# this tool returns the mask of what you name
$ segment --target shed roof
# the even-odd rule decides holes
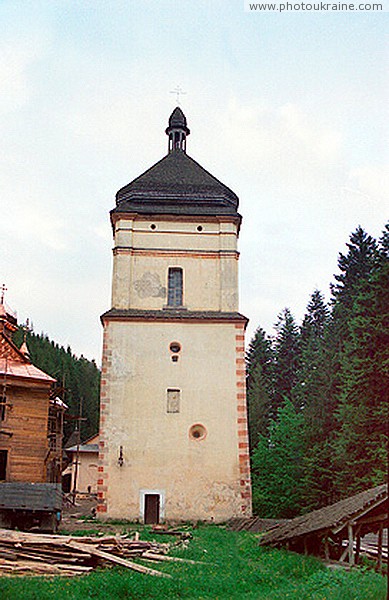
[[[98,453],[99,449],[99,448],[98,444],[80,444],[79,446],[75,445],[70,447],[67,447],[66,450],[68,452],[75,452],[79,451],[81,453]]]
[[[310,534],[322,531],[336,530],[340,531],[351,521],[356,520],[378,506],[388,501],[388,486],[385,484],[367,490],[348,498],[342,500],[336,503],[295,518],[288,521],[264,533],[260,541],[261,544],[275,544]]]

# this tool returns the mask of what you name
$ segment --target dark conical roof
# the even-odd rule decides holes
[[[212,175],[198,163],[187,155],[182,145],[175,148],[174,144],[169,146],[169,154],[141,175],[119,190],[116,195],[116,208],[111,212],[133,212],[145,214],[152,214],[215,215],[237,215],[239,201],[235,193]],[[169,126],[166,131],[168,135],[173,130],[181,129],[185,135],[189,134],[186,118],[180,107],[176,107],[169,118]]]
[[[176,107],[172,113],[169,119],[169,127],[178,127],[187,128],[187,121],[185,116],[181,108],[180,107]]]
[[[117,205],[113,212],[126,212],[201,215],[236,215],[239,201],[235,193],[213,176],[194,160],[181,150],[174,150],[144,173],[117,192],[116,199]]]

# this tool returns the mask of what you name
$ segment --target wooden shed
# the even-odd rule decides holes
[[[277,547],[285,547],[290,550],[321,556],[327,560],[331,559],[353,565],[358,563],[360,552],[361,538],[369,533],[378,533],[377,569],[381,567],[382,561],[382,550],[383,530],[388,527],[388,486],[384,485],[372,488],[328,506],[282,523],[263,533],[260,540],[260,545],[269,545]]]

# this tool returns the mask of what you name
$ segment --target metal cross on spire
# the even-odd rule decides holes
[[[1,293],[1,304],[4,304],[4,301],[5,291],[7,291],[7,289],[4,283],[3,283],[0,289]]]
[[[181,86],[175,86],[177,87],[173,90],[169,92],[172,94],[176,94],[176,101],[179,106],[180,104],[180,94],[183,95],[187,94],[179,87]]]

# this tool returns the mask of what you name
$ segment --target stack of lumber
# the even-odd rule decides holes
[[[70,576],[88,573],[97,567],[105,567],[109,565],[119,565],[143,573],[163,577],[170,577],[170,575],[132,561],[134,557],[154,561],[184,561],[184,559],[166,556],[171,545],[147,541],[141,541],[136,533],[134,540],[127,536],[93,537],[77,537],[57,535],[26,533],[0,529],[0,575],[53,575]]]

